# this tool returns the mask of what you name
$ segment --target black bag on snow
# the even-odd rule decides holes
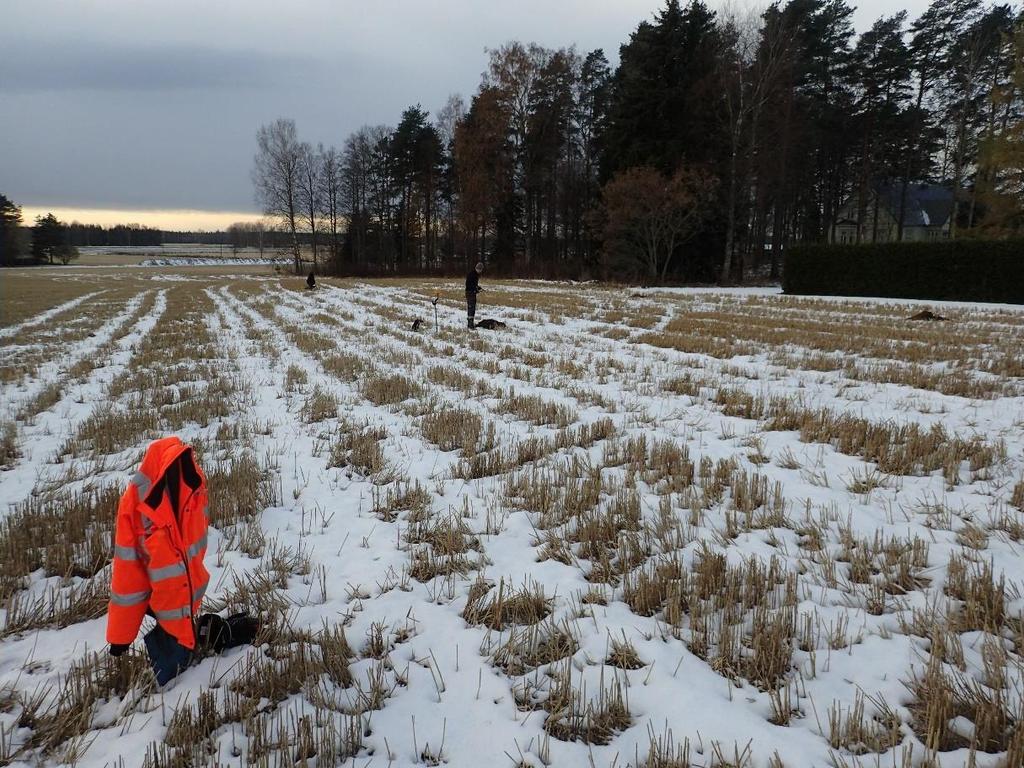
[[[260,622],[246,612],[240,612],[232,615],[225,619],[216,614],[209,613],[201,615],[197,623],[198,644],[205,650],[218,653],[226,649],[253,643],[260,629]]]

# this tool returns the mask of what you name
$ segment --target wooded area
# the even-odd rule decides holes
[[[668,1],[651,21],[642,22],[622,46],[615,70],[601,49],[586,53],[512,42],[491,51],[480,85],[468,102],[455,95],[432,118],[419,104],[405,109],[396,126],[366,126],[347,138],[339,150],[300,142],[294,121],[282,119],[261,128],[253,178],[264,210],[296,237],[307,232],[316,259],[344,273],[452,272],[483,258],[490,272],[522,276],[743,281],[753,270],[775,279],[788,244],[826,241],[841,206],[854,202],[858,224],[884,184],[902,189],[895,217],[906,219],[906,190],[924,182],[947,186],[956,202],[944,237],[1003,237],[1021,230],[1024,189],[1024,133],[1021,126],[1024,42],[1019,9],[972,0],[937,0],[914,21],[902,10],[857,35],[851,23],[853,8],[843,0],[788,0],[757,14],[715,13],[701,2]],[[688,222],[677,236],[665,236],[674,222]]]

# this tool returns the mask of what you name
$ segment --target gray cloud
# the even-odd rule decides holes
[[[158,44],[146,47],[136,46],[113,47],[86,42],[34,45],[16,42],[0,48],[0,91],[90,90],[119,91],[197,89],[232,89],[262,87],[287,81],[298,73],[315,66],[315,62],[302,57],[251,51],[218,50],[207,46]]]
[[[453,91],[470,97],[486,64],[484,49],[517,39],[554,47],[576,44],[580,51],[601,47],[613,61],[632,30],[664,4],[661,0],[374,0],[217,0],[67,2],[63,0],[0,0],[4,8],[0,32],[0,192],[25,205],[134,208],[254,209],[250,169],[258,126],[281,116],[295,118],[303,139],[337,145],[362,124],[394,124],[405,107],[417,103],[434,112]],[[883,0],[863,0],[855,17],[860,29],[893,7]],[[912,17],[920,13],[929,0],[907,0]]]

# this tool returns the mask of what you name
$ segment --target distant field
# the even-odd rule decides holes
[[[240,261],[262,259],[268,260],[279,258],[275,250],[265,249],[262,255],[259,249],[251,248],[233,249],[229,246],[197,244],[173,244],[161,246],[85,246],[79,248],[79,259],[75,261],[75,266],[127,266],[138,265],[155,260],[182,260],[187,259]]]
[[[694,766],[1019,766],[1024,758],[1024,307],[929,305],[949,321],[911,322],[914,303],[784,297],[771,290],[641,290],[535,282],[486,282],[477,315],[507,322],[507,331],[467,331],[460,285],[451,281],[329,281],[313,294],[267,267],[13,270],[3,275],[0,337],[0,643],[0,765],[15,761],[107,766],[222,765]],[[201,661],[162,693],[154,691],[140,643],[122,665],[103,653],[111,530],[118,496],[151,438],[174,433],[194,445],[212,484],[209,609],[250,609],[268,620],[262,644]]]

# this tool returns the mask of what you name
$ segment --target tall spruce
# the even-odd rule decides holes
[[[620,49],[620,64],[615,75],[605,146],[603,176],[606,180],[617,172],[631,167],[648,165],[670,174],[684,161],[701,164],[712,163],[725,155],[725,135],[717,61],[723,42],[715,23],[715,14],[698,0],[683,8],[677,0],[669,0],[652,22],[642,22]]]
[[[0,266],[12,266],[19,255],[19,232],[22,222],[21,208],[4,195],[0,193]]]
[[[729,134],[720,61],[727,43],[712,11],[699,0],[693,0],[684,9],[677,0],[668,0],[652,22],[642,22],[620,50],[620,66],[616,72],[604,147],[603,178],[607,180],[632,167],[651,166],[668,177],[683,166],[697,168],[717,178],[728,175]],[[714,252],[723,247],[723,205],[720,201],[715,214],[707,219],[702,234],[696,236],[691,248],[702,254],[703,259],[687,259],[685,277],[712,279],[718,261]]]
[[[907,13],[903,11],[893,16],[879,19],[857,41],[852,54],[852,66],[856,93],[854,126],[858,156],[854,158],[857,222],[857,242],[860,242],[864,220],[873,221],[870,241],[875,242],[878,236],[879,206],[878,190],[894,181],[899,172],[899,153],[892,150],[907,144],[907,111],[910,95],[910,62],[909,51],[904,41],[904,27]],[[868,217],[868,203],[875,207]]]
[[[999,236],[1024,234],[1024,17],[1018,23],[1014,33],[1007,41],[1008,65],[1008,78],[1004,81],[995,80],[988,98],[990,114],[980,148],[976,199],[972,197],[971,219],[984,233]]]

